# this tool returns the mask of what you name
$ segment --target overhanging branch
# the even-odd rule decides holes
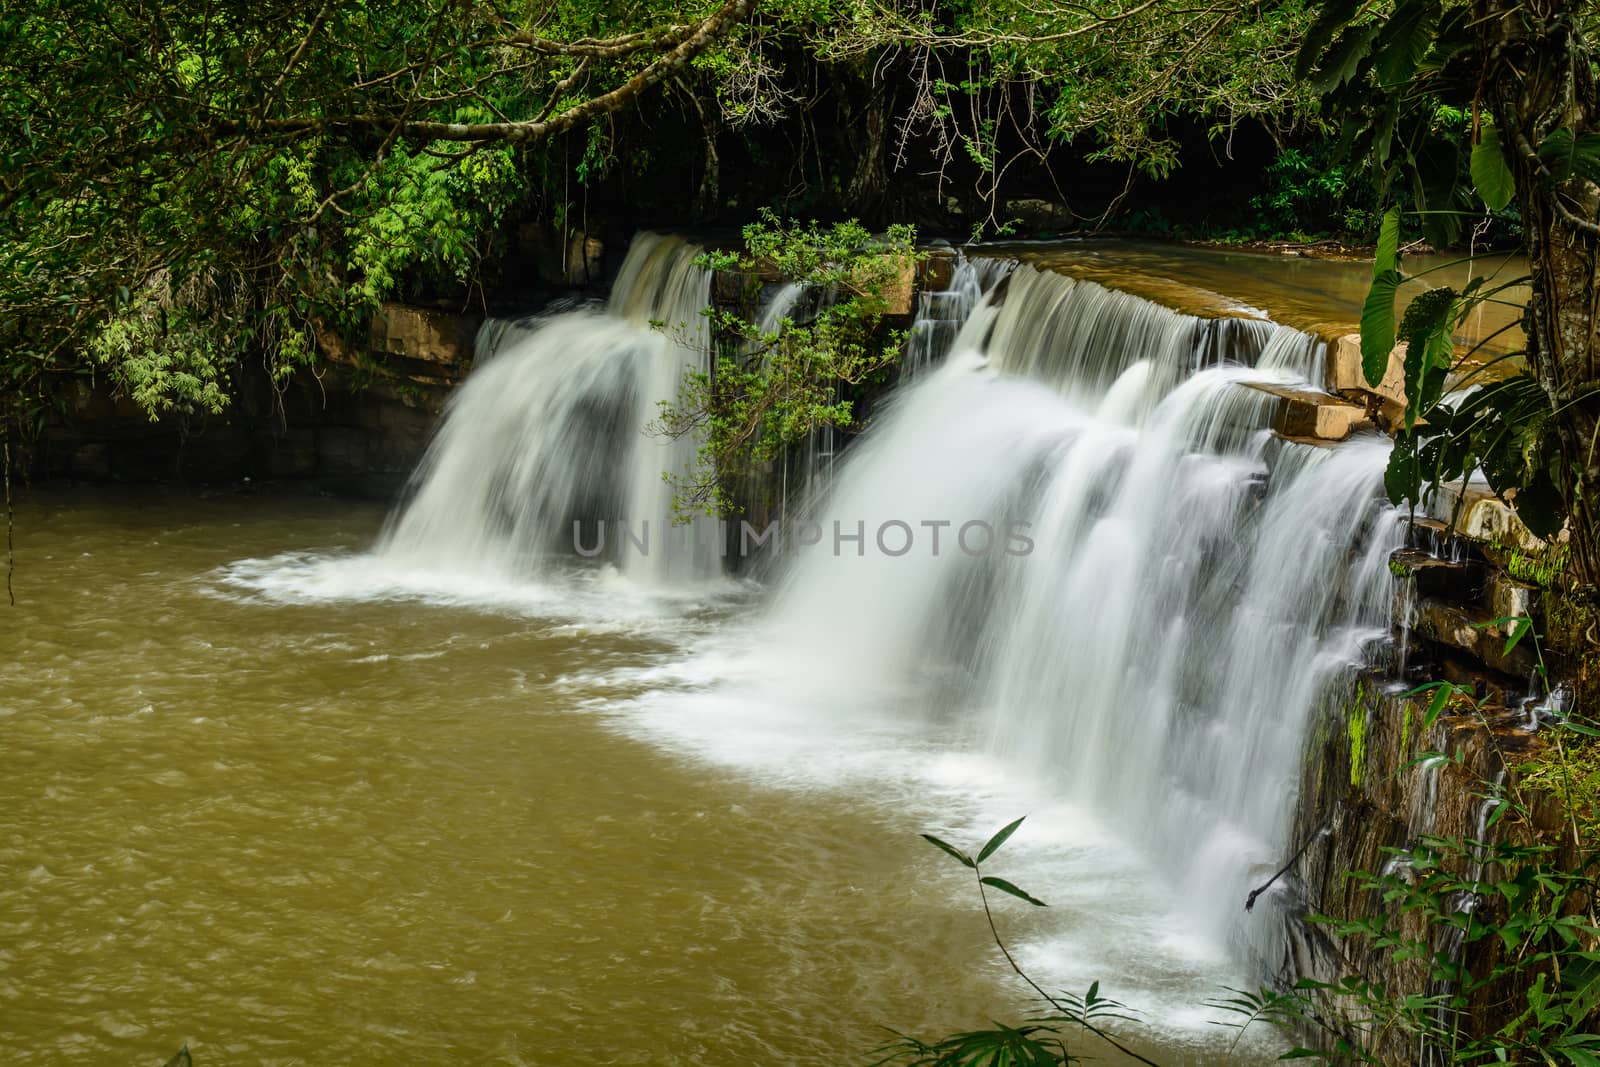
[[[467,142],[498,141],[526,144],[566,130],[599,115],[619,110],[654,84],[685,67],[692,58],[749,15],[759,0],[726,0],[720,8],[699,23],[674,46],[617,88],[582,102],[550,118],[486,123],[454,123],[414,120],[379,114],[360,114],[267,119],[256,125],[255,130],[281,134],[302,134],[338,129],[368,129],[392,132],[408,138]]]

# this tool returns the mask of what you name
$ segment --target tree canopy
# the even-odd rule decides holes
[[[1184,116],[1225,140],[1247,118],[1280,129],[1306,118],[1311,101],[1290,76],[1296,32],[1310,18],[1300,0],[1271,5],[1138,0],[1110,6],[1012,0],[718,0],[683,6],[657,0],[549,2],[178,3],[173,0],[27,0],[0,13],[0,357],[9,417],[26,424],[58,401],[63,381],[106,375],[152,412],[219,409],[241,358],[260,358],[277,381],[316,361],[321,337],[358,329],[378,301],[411,286],[470,292],[513,217],[564,226],[574,195],[625,166],[646,170],[681,148],[652,129],[669,100],[688,112],[702,139],[703,217],[745,222],[762,206],[793,207],[783,189],[731,209],[714,200],[718,137],[736,137],[750,157],[770,152],[751,131],[783,127],[804,178],[810,165],[838,213],[871,215],[890,170],[914,176],[935,203],[952,189],[988,206],[987,226],[1005,222],[998,193],[1009,172],[1063,148],[1163,175],[1178,161],[1173,123]],[[838,96],[835,130],[820,129],[814,114],[830,91]],[[636,123],[627,114],[639,106],[658,109]]]

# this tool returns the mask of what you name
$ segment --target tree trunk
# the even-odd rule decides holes
[[[868,68],[860,72],[859,81],[853,77],[844,83],[850,89],[840,96],[840,108],[846,142],[854,161],[843,190],[842,210],[865,220],[880,219],[887,199],[888,175],[886,164],[889,120],[885,85],[873,85],[873,71]]]
[[[1572,28],[1581,0],[1547,0],[1529,5],[1519,0],[1485,0],[1487,95],[1516,183],[1533,292],[1525,318],[1528,364],[1552,402],[1558,462],[1555,478],[1569,518],[1573,574],[1591,595],[1600,579],[1600,339],[1595,326],[1600,307],[1600,189],[1580,177],[1554,183],[1536,149],[1552,131],[1566,127],[1579,135],[1600,129],[1600,103],[1587,53]]]

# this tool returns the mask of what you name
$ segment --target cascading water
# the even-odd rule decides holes
[[[923,333],[938,335],[806,511],[808,523],[783,522],[773,599],[754,626],[723,626],[678,660],[618,678],[613,713],[629,729],[702,758],[754,769],[771,785],[870,781],[860,793],[964,830],[992,830],[1004,818],[1035,811],[1008,863],[1026,863],[1038,848],[1050,872],[1032,887],[1092,920],[1067,951],[1095,978],[1134,983],[1127,1000],[1190,1006],[1213,994],[1231,955],[1265,972],[1281,965],[1283,881],[1246,916],[1242,901],[1286,860],[1303,733],[1327,681],[1387,630],[1393,582],[1385,563],[1402,538],[1398,515],[1379,500],[1387,443],[1373,436],[1326,448],[1277,438],[1269,429],[1279,399],[1252,384],[1309,389],[1320,377],[1321,346],[1312,337],[1254,317],[1201,319],[1027,265],[986,259],[957,270],[970,310]],[[370,559],[383,574],[358,592],[369,596],[396,572],[475,571],[492,583],[564,565],[573,518],[665,519],[663,473],[693,460],[693,441],[663,442],[642,432],[689,367],[705,367],[705,345],[648,328],[650,319],[698,327],[709,287],[689,245],[644,234],[632,249],[609,306],[491,328],[481,365],[458,393],[417,477],[415,494]],[[653,588],[716,574],[714,545],[694,555],[619,556],[624,575]],[[805,304],[806,292],[776,288],[762,310],[768,327]],[[266,561],[318,596],[323,575]],[[1049,975],[1060,956],[1024,942],[1016,948]]]
[[[529,323],[486,325],[479,339],[491,361],[478,367],[452,398],[438,432],[413,480],[414,494],[385,532],[376,554],[399,566],[428,571],[467,571],[514,580],[573,556],[575,522],[584,522],[580,548],[616,559],[628,579],[652,587],[680,586],[711,578],[720,570],[719,546],[701,531],[672,528],[672,488],[662,477],[692,468],[699,443],[691,434],[668,440],[647,432],[663,401],[675,400],[686,370],[705,371],[710,357],[702,313],[709,299],[709,272],[694,263],[700,249],[677,238],[645,233],[635,238],[605,311],[579,308]]]
[[[909,382],[928,373],[951,352],[963,327],[986,292],[1014,266],[1013,261],[995,258],[970,259],[957,251],[949,287],[944,290],[919,292],[916,311],[906,342],[901,368],[901,382]]]
[[[848,461],[815,520],[821,542],[793,564],[772,611],[768,643],[783,649],[782,662],[768,663],[788,692],[810,691],[818,704],[886,704],[962,726],[968,739],[1017,769],[1059,781],[1071,798],[1115,824],[1183,892],[1192,919],[1265,968],[1278,964],[1280,925],[1264,906],[1245,920],[1242,904],[1250,887],[1266,881],[1285,856],[1304,729],[1325,681],[1386,631],[1391,587],[1386,561],[1403,536],[1394,511],[1378,501],[1388,443],[1374,436],[1330,448],[1280,440],[1270,432],[1274,400],[1249,382],[1304,388],[1321,355],[1314,339],[1265,321],[1187,317],[1121,293],[1021,266],[1011,275],[1001,305],[980,307],[948,364],[905,392]]]

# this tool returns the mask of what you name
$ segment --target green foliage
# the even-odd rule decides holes
[[[1379,234],[1375,256],[1373,281],[1364,305],[1361,318],[1361,346],[1364,376],[1369,384],[1376,385],[1384,378],[1390,353],[1395,343],[1394,300],[1400,279],[1397,258],[1399,223],[1399,209],[1391,209],[1385,214]]]
[[[1596,798],[1600,783],[1600,732],[1575,710],[1558,714],[1538,755],[1515,764],[1503,750],[1498,756],[1514,773],[1482,782],[1483,836],[1424,836],[1408,848],[1389,848],[1382,872],[1353,872],[1356,885],[1385,905],[1370,918],[1347,922],[1316,916],[1342,942],[1363,944],[1398,966],[1412,966],[1419,977],[1413,989],[1401,993],[1355,973],[1330,983],[1304,980],[1287,990],[1236,991],[1217,1005],[1251,1023],[1264,1020],[1295,1036],[1318,1035],[1323,1044],[1297,1048],[1284,1057],[1387,1064],[1384,1048],[1406,1048],[1408,1056],[1453,1065],[1532,1062],[1589,1067],[1600,1061],[1600,921],[1595,914],[1600,871]],[[1472,717],[1494,746],[1488,711],[1466,687],[1442,681],[1413,688],[1405,698],[1430,694],[1422,725],[1426,732],[1445,712]],[[1508,627],[1506,654],[1526,639],[1534,644],[1540,683],[1547,684],[1543,655],[1530,618],[1518,615],[1481,624]],[[1571,832],[1559,845],[1537,828],[1536,798],[1554,797]],[[1421,752],[1409,766],[1462,762],[1460,752]],[[1351,1032],[1331,1019],[1330,1003],[1354,1024]]]
[[[1514,178],[1507,164],[1497,131],[1492,124],[1485,126],[1481,132],[1479,142],[1473,147],[1470,159],[1470,170],[1476,191],[1492,211],[1502,210],[1511,203],[1515,196],[1515,185]]]
[[[1126,1056],[1147,1065],[1152,1062],[1130,1049],[1105,1029],[1108,1025],[1132,1019],[1126,1006],[1101,995],[1097,981],[1081,996],[1064,991],[1047,992],[1018,966],[998,932],[985,888],[992,888],[1039,908],[1048,905],[1006,879],[984,874],[980,864],[994,856],[1024,822],[1026,817],[1016,819],[991,835],[975,856],[929,833],[920,836],[973,873],[992,939],[1009,966],[1044,1001],[1046,1013],[1017,1027],[995,1022],[991,1028],[958,1033],[931,1042],[897,1032],[896,1039],[877,1050],[880,1057],[872,1065],[903,1064],[913,1067],[1058,1067],[1087,1060],[1071,1051],[1065,1035],[1070,1031],[1090,1035]]]
[[[1334,159],[1326,142],[1312,141],[1303,147],[1287,146],[1280,149],[1265,169],[1266,191],[1250,200],[1255,222],[1246,232],[1249,237],[1306,239],[1316,236],[1366,234],[1377,224],[1373,206],[1376,193],[1365,169]]]
[[[283,0],[220,9],[168,0],[39,0],[0,11],[0,416],[25,429],[61,399],[66,381],[105,374],[150,413],[219,410],[234,389],[243,360],[260,359],[277,382],[320,358],[322,345],[360,337],[377,302],[418,291],[472,293],[509,211],[551,201],[571,171],[584,181],[605,169],[613,151],[605,133],[590,135],[575,165],[532,126],[577,129],[594,97],[620,89],[688,33],[681,19],[705,17],[661,0],[614,6],[606,3],[462,5],[422,0],[385,4],[309,5]],[[227,300],[204,297],[206,288],[220,288]]]
[[[882,328],[891,292],[909,289],[916,260],[914,228],[893,226],[880,241],[853,220],[828,226],[785,222],[768,212],[744,230],[744,251],[707,254],[702,261],[707,267],[802,283],[815,299],[816,311],[801,319],[786,317],[768,332],[736,312],[716,311],[711,316],[718,348],[713,373],[687,372],[676,401],[664,404],[654,430],[668,436],[699,435],[698,467],[689,472],[670,472],[678,513],[730,514],[737,505],[725,486],[783,457],[785,449],[825,427],[854,428],[856,403],[845,391],[882,378],[899,358],[902,333]]]

